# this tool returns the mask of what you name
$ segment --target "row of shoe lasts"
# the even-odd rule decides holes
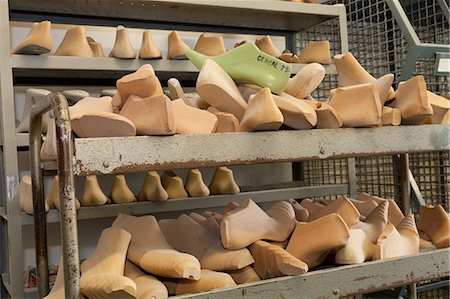
[[[360,194],[357,199],[340,198],[320,204],[305,199],[299,203],[292,199],[275,203],[266,212],[249,198],[239,204],[231,202],[225,209],[223,215],[211,212],[183,214],[176,219],[162,219],[158,221],[152,215],[139,217],[120,214],[110,227],[103,231],[93,254],[81,264],[81,292],[89,298],[101,298],[122,296],[120,298],[164,298],[170,295],[202,292],[285,275],[300,275],[321,264],[357,264],[365,261],[384,259],[417,254],[420,248],[445,248],[450,246],[450,218],[441,206],[423,206],[420,210],[418,229],[413,214],[404,216],[393,200],[388,200],[366,194]],[[63,291],[63,284],[59,278],[47,299],[54,298]],[[108,256],[111,263],[101,262]],[[424,240],[419,236],[429,238],[431,242]]]
[[[209,187],[204,183],[200,170],[196,169],[191,169],[187,176],[185,185],[183,180],[172,171],[165,171],[161,179],[156,171],[149,171],[146,176],[140,191],[137,196],[132,192],[128,186],[124,175],[115,175],[113,181],[109,198],[104,194],[95,175],[87,176],[84,185],[84,192],[80,203],[77,199],[77,209],[81,206],[90,207],[104,205],[108,203],[114,203],[118,204],[139,201],[164,201],[171,199],[193,197],[202,197],[220,194],[235,194],[240,192],[240,188],[235,182],[232,170],[225,166],[221,166],[216,168]],[[19,185],[19,194],[20,206],[23,211],[31,215],[33,214],[33,207],[31,181],[31,176],[23,176]],[[60,209],[59,188],[59,178],[55,175],[50,190],[45,200],[46,210],[51,209]]]
[[[303,53],[298,57],[292,54],[288,51],[282,54],[274,45],[269,35],[256,39],[255,43],[262,51],[291,63],[305,63],[316,62],[326,64],[330,63],[329,41],[314,42],[308,44]],[[85,28],[81,26],[69,28],[61,44],[54,54],[56,56],[101,57],[105,57],[102,45],[90,37],[86,37]],[[48,21],[43,21],[38,23],[34,23],[30,31],[24,40],[11,51],[15,54],[30,54],[34,55],[45,54],[51,52],[53,47],[53,43],[51,33],[51,23]],[[122,26],[117,26],[116,37],[113,48],[109,56],[124,59],[135,59],[137,54],[129,39],[128,29]],[[200,36],[195,46],[194,50],[200,53],[210,56],[214,56],[222,54],[226,52],[223,38],[220,36],[212,36],[203,32]],[[190,48],[181,38],[177,31],[172,31],[168,37],[168,50],[167,59],[186,59],[184,52]],[[143,30],[141,47],[138,56],[141,59],[162,59],[162,52],[153,42],[150,30]]]

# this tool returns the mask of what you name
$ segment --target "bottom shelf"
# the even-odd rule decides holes
[[[336,267],[308,272],[300,276],[281,277],[250,284],[244,284],[231,288],[190,295],[177,296],[172,298],[182,299],[193,298],[197,299],[234,298],[322,298],[338,298],[388,289],[417,282],[450,276],[450,249],[447,248],[405,257],[369,262],[362,264]]]

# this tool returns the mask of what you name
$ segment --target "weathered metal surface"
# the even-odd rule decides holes
[[[78,175],[119,173],[149,170],[203,167],[209,166],[291,161],[372,155],[444,150],[450,149],[450,126],[440,125],[387,127],[363,129],[350,128],[298,131],[258,132],[246,133],[231,133],[200,135],[150,136],[106,138],[93,138],[75,139],[75,172]]]
[[[37,273],[37,284],[39,299],[47,295],[49,291],[48,260],[47,245],[46,220],[45,205],[43,176],[40,167],[41,132],[41,125],[42,115],[51,109],[52,105],[51,101],[46,98],[44,101],[40,101],[35,104],[30,112],[30,128],[29,141],[30,153],[31,175],[32,185],[33,207],[35,242],[36,265]]]
[[[196,299],[241,298],[249,299],[274,298],[292,299],[305,298],[339,298],[359,294],[368,293],[441,277],[450,276],[450,263],[449,259],[450,249],[442,249],[412,256],[369,262],[357,265],[344,266],[308,272],[302,276],[282,277],[245,285],[193,295],[177,296],[172,298],[183,299],[192,298]]]
[[[74,179],[72,160],[73,156],[73,140],[67,101],[61,93],[51,93],[44,100],[40,101],[33,106],[30,116],[30,146],[32,170],[32,182],[35,225],[36,254],[37,260],[39,297],[45,296],[48,292],[48,264],[46,234],[46,225],[42,173],[40,168],[41,126],[41,116],[52,108],[55,116],[57,143],[57,165],[59,181],[60,211],[61,233],[64,264],[64,276],[65,298],[76,299],[81,298],[79,280],[79,266],[78,237],[76,221],[76,213]]]
[[[107,18],[116,18],[140,21],[155,22],[163,24],[171,23],[207,26],[224,26],[244,28],[248,31],[254,29],[293,31],[300,31],[338,16],[341,7],[333,5],[328,5],[266,1],[258,1],[256,5],[253,1],[219,1],[190,0],[180,1],[166,0],[162,1],[136,0],[124,0],[120,1],[106,0],[98,0],[87,8],[85,1],[62,0],[48,0],[43,4],[37,4],[34,0],[18,1],[10,1],[12,13],[25,11],[42,13],[51,15],[56,14],[61,17],[68,15],[72,17],[81,17],[85,20],[89,18],[95,18],[99,20]]]

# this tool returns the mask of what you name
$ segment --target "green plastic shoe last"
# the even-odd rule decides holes
[[[291,72],[291,65],[283,61],[269,55],[261,51],[252,43],[249,42],[230,50],[223,54],[213,57],[207,56],[192,50],[185,51],[185,54],[194,65],[200,70],[207,59],[212,59],[217,63],[235,80],[240,80],[249,81],[263,87],[269,87],[273,93],[281,93],[287,85]]]

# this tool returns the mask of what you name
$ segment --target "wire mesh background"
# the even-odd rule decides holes
[[[347,12],[349,49],[365,69],[369,71],[376,78],[388,73],[394,74],[394,86],[398,86],[408,49],[408,44],[398,26],[385,0],[329,0],[327,4],[345,3]],[[410,154],[410,168],[427,203],[432,204],[442,204],[446,210],[450,212],[450,162],[450,152],[445,152]],[[401,206],[400,179],[399,168],[393,156],[362,157],[356,159],[357,192],[365,192],[387,198],[394,198]],[[449,22],[445,18],[437,0],[401,0],[400,2],[416,32],[420,40],[425,43],[449,44],[450,35]],[[346,158],[337,160],[311,161],[303,162],[305,182],[314,185],[340,183],[348,183],[348,167]],[[297,52],[301,52],[309,41],[329,39],[332,56],[341,52],[338,25],[338,20],[331,20],[304,32],[298,34]],[[416,64],[413,75],[423,75],[427,83],[427,89],[448,98],[450,94],[450,77],[443,76],[439,77],[433,75],[435,60],[431,59],[421,59]],[[327,76],[323,83],[312,96],[319,100],[327,100],[329,96],[329,90],[337,87],[337,76]],[[419,293],[419,298],[448,298],[448,288]]]
[[[370,72],[374,77],[379,77],[387,73],[393,73],[395,77],[394,86],[398,83],[407,54],[408,44],[404,38],[385,0],[329,0],[327,4],[343,3],[346,5],[348,26],[349,48],[364,68]],[[411,169],[424,196],[428,203],[436,204],[441,203],[448,211],[449,207],[450,176],[449,171],[449,152],[435,152],[437,153],[410,154]],[[357,179],[357,191],[370,193],[389,198],[394,198],[400,203],[399,171],[392,156],[373,157],[356,159]],[[400,3],[422,42],[444,44],[448,44],[450,36],[449,24],[442,12],[441,8],[436,0],[404,0]],[[318,185],[322,183],[347,182],[347,164],[345,160],[329,160],[325,161],[313,161],[304,163],[305,181],[313,185]],[[299,33],[297,45],[297,49],[300,53],[309,41],[326,39],[330,41],[331,54],[335,55],[341,52],[338,20],[331,20],[307,31]],[[434,65],[434,59],[418,61],[413,75],[418,74],[424,75],[428,89],[444,96],[449,96],[449,77],[438,77],[433,75]],[[328,100],[329,90],[337,87],[337,76],[327,76],[323,83],[312,96],[320,100]]]

